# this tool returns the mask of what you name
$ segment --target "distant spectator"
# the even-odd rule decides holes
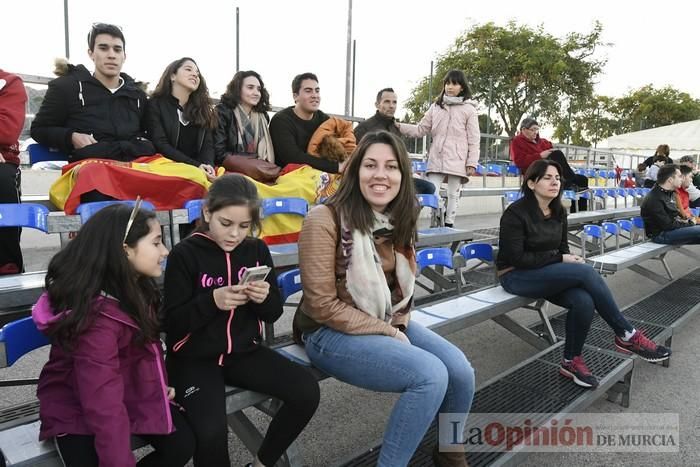
[[[158,152],[169,159],[199,167],[212,180],[215,175],[213,167],[214,162],[213,131],[216,125],[216,116],[210,104],[210,99],[206,82],[194,60],[188,57],[184,57],[169,64],[164,71],[148,104],[148,128],[149,136]]]
[[[375,104],[377,110],[375,115],[361,122],[354,130],[356,141],[358,144],[364,135],[369,132],[384,130],[400,136],[401,134],[396,125],[396,121],[394,117],[397,105],[397,96],[395,92],[392,88],[384,88],[378,92]],[[417,194],[434,194],[436,190],[436,186],[427,180],[414,177],[413,181]]]
[[[653,162],[646,170],[644,178],[643,186],[646,188],[652,188],[657,180],[657,175],[660,167],[664,166],[667,162],[666,156],[662,155],[658,155],[653,157]]]
[[[673,161],[670,157],[670,149],[669,145],[665,144],[660,144],[657,148],[654,155],[649,157],[644,162],[645,167],[650,167],[654,162],[654,158],[657,156],[665,156],[667,163],[671,164]]]
[[[315,74],[306,72],[296,76],[292,82],[292,89],[295,105],[286,108],[274,115],[270,122],[269,128],[275,154],[275,163],[281,167],[291,164],[306,164],[319,170],[331,173],[341,173],[346,163],[334,161],[314,156],[307,152],[309,141],[316,129],[330,117],[319,109],[321,99],[318,79]]]
[[[692,182],[694,186],[700,189],[700,172],[697,167],[696,160],[695,156],[687,155],[680,158],[679,164],[687,166],[691,168],[693,173],[692,176]],[[691,207],[696,207],[695,205]]]
[[[685,165],[680,165],[679,169],[681,173],[681,186],[676,191],[676,199],[677,205],[681,214],[684,219],[689,219],[694,217],[690,211],[691,203],[700,199],[700,190],[692,184],[692,177],[693,173],[691,168]]]
[[[588,189],[588,177],[581,175],[577,175],[569,165],[566,157],[562,151],[554,149],[552,143],[539,135],[540,126],[534,118],[528,117],[521,122],[520,131],[512,140],[510,146],[510,153],[512,161],[520,169],[521,173],[525,173],[530,165],[537,160],[546,159],[556,161],[562,169],[563,179],[562,190],[584,191]],[[577,205],[572,203],[572,213],[577,206],[581,210],[587,210],[587,199],[580,198]]]
[[[24,125],[27,97],[22,80],[16,75],[0,70],[0,203],[20,203],[21,191],[21,177],[18,139]],[[9,227],[0,229],[0,275],[20,273],[24,271],[22,253],[20,247],[21,228]]]
[[[658,172],[657,182],[642,202],[641,209],[641,215],[643,219],[646,235],[656,243],[669,244],[700,244],[700,225],[696,225],[694,219],[684,219],[676,202],[675,192],[682,184],[681,172],[675,164],[667,164],[660,168]]]
[[[644,163],[640,163],[637,167],[637,168],[634,172],[634,176],[635,182],[637,187],[643,187],[644,185],[644,179],[647,167]]]

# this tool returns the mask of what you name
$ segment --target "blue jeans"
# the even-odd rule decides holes
[[[693,225],[695,226],[684,227],[672,230],[667,230],[652,238],[652,242],[663,244],[671,244],[675,245],[690,244],[700,244],[700,225]]]
[[[405,332],[412,345],[384,335],[350,335],[325,327],[304,336],[307,354],[314,366],[340,380],[355,386],[375,391],[401,393],[391,413],[384,435],[378,463],[378,467],[399,467],[407,465],[437,413],[462,414],[462,430],[472,403],[475,387],[474,370],[462,351],[442,337],[415,322],[410,322]],[[446,440],[443,444],[449,444],[450,433],[442,434]]]
[[[503,275],[500,279],[501,284],[506,291],[513,294],[538,299],[543,298],[568,310],[565,327],[565,335],[564,358],[570,359],[581,354],[593,317],[595,309],[619,337],[634,329],[621,313],[605,281],[590,265],[578,263],[555,263],[536,269],[517,269]]]

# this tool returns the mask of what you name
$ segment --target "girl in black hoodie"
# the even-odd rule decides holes
[[[175,246],[170,254],[166,270],[164,307],[168,352],[168,371],[176,391],[178,401],[186,410],[197,440],[194,464],[199,467],[229,466],[225,396],[225,384],[264,393],[281,400],[283,404],[271,422],[253,466],[273,466],[303,429],[314,414],[319,402],[318,382],[309,371],[262,345],[262,321],[273,323],[282,313],[282,303],[273,271],[265,280],[238,285],[247,268],[264,265],[274,268],[270,253],[263,241],[249,236],[252,229],[259,228],[258,198],[255,186],[241,175],[226,175],[216,180],[211,186],[202,211],[201,222],[195,233]]]

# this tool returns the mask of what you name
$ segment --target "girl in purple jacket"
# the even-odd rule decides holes
[[[40,375],[37,392],[40,403],[40,440],[53,438],[65,466],[82,466],[120,467],[137,465],[131,446],[131,434],[138,434],[156,450],[137,462],[139,466],[181,466],[187,463],[194,451],[194,437],[181,411],[171,402],[175,392],[167,386],[156,314],[161,297],[153,279],[161,275],[161,264],[169,252],[162,243],[160,226],[153,212],[120,204],[106,207],[94,215],[67,246],[52,258],[46,276],[46,289],[31,313],[37,327],[51,338],[52,344],[49,358]]]

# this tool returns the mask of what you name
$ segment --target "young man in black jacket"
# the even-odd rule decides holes
[[[124,36],[118,26],[100,23],[93,25],[88,36],[88,54],[95,65],[95,71],[91,74],[83,65],[57,64],[56,72],[60,76],[51,81],[39,111],[31,126],[31,137],[41,144],[58,149],[68,154],[71,162],[89,158],[101,158],[125,161],[130,161],[138,157],[155,154],[155,150],[150,141],[145,138],[147,98],[145,93],[129,75],[120,72],[126,58]]]
[[[340,173],[344,167],[345,162],[340,163],[310,155],[307,151],[308,144],[313,134],[320,125],[328,119],[328,115],[319,110],[321,100],[318,79],[314,73],[302,73],[293,79],[292,88],[295,105],[286,108],[274,115],[270,122],[269,130],[274,149],[276,164],[282,167],[290,163],[299,164],[307,164],[316,169],[331,173]]]
[[[653,242],[665,244],[700,244],[700,225],[696,225],[693,218],[687,219],[682,218],[676,204],[675,191],[681,186],[682,180],[680,171],[675,164],[666,164],[659,169],[656,183],[653,188],[644,199],[641,206],[641,213],[644,223],[646,235],[651,238]]]
[[[394,117],[397,105],[397,96],[393,88],[384,88],[378,92],[375,104],[377,110],[375,115],[361,122],[354,130],[355,137],[358,144],[366,133],[383,130],[390,132],[402,139],[402,136],[396,125],[396,121]],[[414,184],[417,194],[435,194],[435,186],[430,181],[419,178],[414,178]]]

